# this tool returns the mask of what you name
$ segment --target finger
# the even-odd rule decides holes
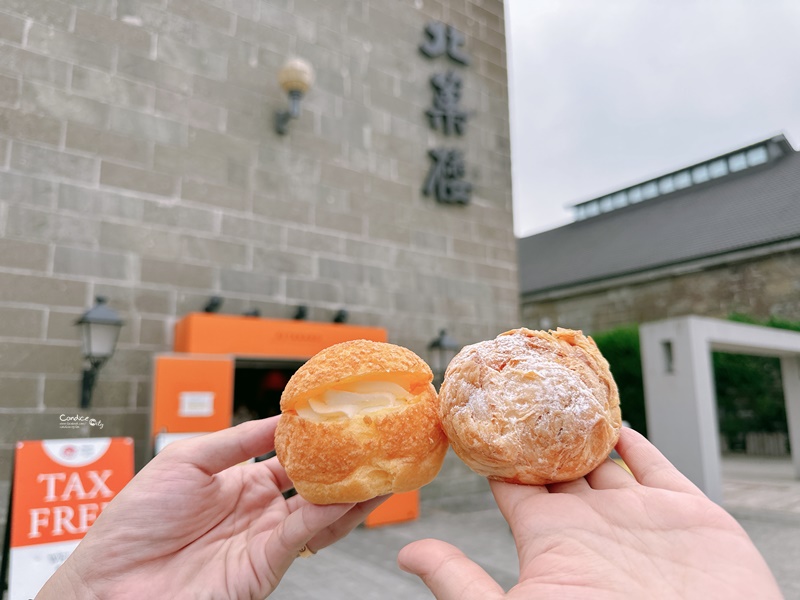
[[[585,476],[585,478],[591,488],[599,490],[604,489],[619,489],[629,487],[637,486],[638,484],[631,474],[616,462],[608,457],[601,465]]]
[[[471,560],[456,547],[438,540],[427,539],[415,542],[404,547],[398,555],[398,565],[402,570],[418,576],[438,600],[483,600],[502,597],[504,593],[500,585],[493,579],[477,564]]]
[[[301,507],[306,505],[310,503],[298,494],[295,495],[285,500],[290,513],[296,511]]]
[[[381,496],[370,500],[355,504],[353,510],[360,510],[358,506],[367,505],[368,511],[364,514],[364,518],[373,510],[391,495],[386,496]],[[286,499],[286,502],[290,512],[293,512],[303,506],[310,503],[298,494]],[[375,501],[377,501],[375,505],[367,504]]]
[[[285,492],[295,486],[289,478],[285,470],[276,457],[272,457],[264,461],[256,463],[252,465],[248,465],[247,468],[253,468],[268,469],[271,477],[281,492]]]
[[[579,494],[590,490],[591,488],[585,478],[581,477],[575,480],[566,482],[561,482],[548,485],[547,488],[550,493],[564,493]]]
[[[386,495],[363,502],[357,504],[339,519],[324,529],[309,540],[307,546],[315,552],[327,547],[344,537],[365,520],[370,513],[387,499],[390,495]]]
[[[272,534],[265,538],[263,552],[270,571],[274,574],[276,582],[280,579],[298,555],[299,550],[308,543],[313,537],[345,515],[355,505],[349,504],[315,505],[306,503],[285,518]],[[319,549],[311,545],[314,551]]]
[[[674,467],[659,450],[642,435],[630,428],[623,427],[620,433],[620,437],[616,449],[638,482],[646,486],[693,494],[703,496],[704,494],[687,478]]]
[[[527,502],[534,497],[549,493],[548,489],[543,486],[538,486],[514,484],[499,481],[489,480],[490,487],[495,499],[502,514],[513,530],[523,522],[525,516],[520,514],[520,508]]]
[[[266,419],[251,421],[224,430],[171,443],[162,453],[174,460],[182,460],[195,465],[209,474],[214,474],[274,449],[274,435],[279,416]]]

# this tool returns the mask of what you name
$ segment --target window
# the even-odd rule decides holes
[[[642,196],[645,200],[653,198],[659,195],[658,186],[656,182],[648,182],[642,185]]]
[[[691,175],[689,171],[682,171],[674,175],[674,181],[676,189],[683,189],[692,186],[692,179]]]
[[[758,165],[766,163],[771,159],[770,153],[772,149],[769,143],[762,143],[746,149],[673,173],[594,199],[575,207],[576,220],[581,220],[618,209],[679,190],[687,189],[694,185],[703,183]]]
[[[710,178],[716,178],[721,177],[728,174],[728,162],[724,159],[720,159],[709,163],[708,167]]]
[[[747,161],[744,153],[738,153],[729,157],[728,160],[729,167],[731,172],[735,172],[743,170],[747,168]]]
[[[622,208],[628,204],[627,195],[625,191],[615,193],[612,197],[612,202],[613,208]]]
[[[762,164],[768,161],[768,154],[767,150],[765,146],[759,146],[747,151],[746,156],[747,164],[752,167],[757,165]]]
[[[584,207],[586,217],[589,217],[598,215],[600,211],[598,202],[595,201],[588,204]]]
[[[673,345],[671,340],[663,340],[661,343],[663,353],[664,363],[664,369],[666,373],[674,373],[674,360]]]
[[[702,183],[708,181],[711,177],[709,173],[708,165],[703,164],[693,168],[691,172],[692,179],[695,184]]]

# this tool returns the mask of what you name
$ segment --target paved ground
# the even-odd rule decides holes
[[[323,598],[327,600],[369,600],[431,598],[430,594],[417,578],[401,572],[396,565],[396,555],[404,545],[417,539],[432,537],[453,543],[479,563],[507,589],[517,582],[517,559],[509,530],[492,500],[484,481],[479,480],[457,497],[434,499],[423,496],[420,519],[410,523],[373,529],[360,528],[336,545],[307,560],[297,560],[272,598],[287,600],[301,600]],[[800,599],[800,480],[794,479],[791,463],[787,460],[746,458],[724,459],[723,472],[724,505],[746,530],[772,569],[787,599]]]
[[[789,459],[772,459],[748,457],[734,458],[725,458],[723,462],[723,490],[724,506],[735,517],[748,533],[767,561],[776,577],[787,600],[800,599],[800,480],[795,478],[793,468]]]
[[[309,559],[296,561],[271,599],[309,600],[323,598],[327,600],[371,600],[431,598],[430,592],[417,578],[401,571],[396,564],[396,557],[400,549],[412,541],[428,537],[445,540],[459,547],[480,564],[507,589],[517,582],[517,558],[509,529],[487,492],[472,494],[466,501],[438,507],[432,502],[422,502],[420,519],[410,523],[371,529],[359,528],[335,546]]]

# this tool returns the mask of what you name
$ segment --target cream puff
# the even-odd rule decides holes
[[[516,483],[540,485],[577,479],[588,473],[604,461],[616,444],[621,423],[618,391],[607,362],[592,339],[578,331],[563,329],[547,332],[521,328],[506,332],[494,339],[464,347],[449,364],[439,395],[439,414],[443,428],[456,454],[475,472],[493,479]]]
[[[432,372],[426,363],[410,350],[392,344],[362,340],[355,340],[334,345],[321,351],[304,364],[290,379],[281,397],[281,416],[275,438],[276,453],[298,493],[312,503],[323,504],[364,501],[380,495],[415,490],[433,480],[441,468],[448,445],[439,421]]]

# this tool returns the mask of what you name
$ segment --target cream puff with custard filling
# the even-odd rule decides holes
[[[437,414],[436,393],[432,383],[432,372],[426,363],[410,350],[396,345],[365,340],[356,340],[334,345],[315,355],[293,375],[282,395],[281,404],[282,414],[275,437],[276,453],[299,494],[311,502],[321,504],[364,501],[380,495],[414,490],[430,482],[440,470],[448,445]]]

